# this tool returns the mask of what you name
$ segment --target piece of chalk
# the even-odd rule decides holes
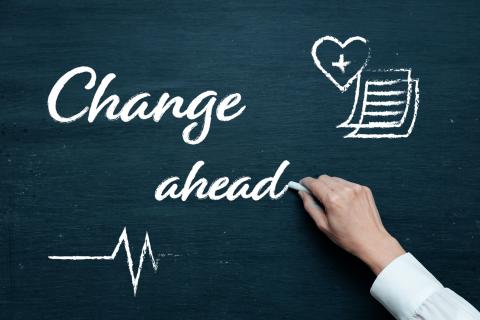
[[[289,181],[291,182],[288,182],[288,187],[295,190],[300,191],[302,191],[311,194],[311,192],[305,187],[301,184],[293,181]]]

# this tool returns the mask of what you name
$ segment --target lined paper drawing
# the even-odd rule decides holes
[[[323,36],[314,43],[311,52],[313,60],[317,68],[343,93],[355,82],[356,86],[355,97],[352,110],[346,121],[337,126],[337,128],[353,128],[351,132],[344,136],[344,138],[406,138],[411,134],[414,127],[419,105],[419,80],[411,77],[411,69],[364,70],[370,58],[370,49],[367,45],[368,39],[358,36],[351,37],[343,42],[332,36]],[[363,57],[358,51],[362,44],[368,49]],[[357,51],[348,49],[357,44]]]
[[[355,99],[352,110],[346,121],[336,127],[353,128],[355,129],[344,137],[346,138],[405,138],[409,136],[413,129],[419,106],[419,79],[412,79],[410,69],[389,69],[387,70],[366,70],[358,76],[357,81]]]

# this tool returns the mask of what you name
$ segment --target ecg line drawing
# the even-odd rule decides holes
[[[149,236],[147,231],[145,234],[145,238],[142,249],[138,266],[137,272],[135,275],[133,268],[133,264],[126,227],[124,227],[123,231],[119,237],[118,242],[111,255],[103,256],[48,256],[48,259],[53,260],[69,260],[73,261],[92,260],[106,260],[113,261],[116,257],[123,243],[123,245],[126,253],[128,266],[131,278],[133,289],[134,296],[136,296],[139,281],[145,257],[147,251],[153,268],[156,273],[158,266],[158,262],[155,260],[151,246]]]

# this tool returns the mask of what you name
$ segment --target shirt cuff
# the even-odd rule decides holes
[[[437,290],[443,288],[442,284],[419,262],[409,252],[394,260],[381,271],[374,282],[370,290],[371,295],[385,307],[396,319],[403,320],[410,319],[425,301],[429,297]]]

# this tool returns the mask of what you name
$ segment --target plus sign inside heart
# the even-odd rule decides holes
[[[321,71],[340,91],[345,92],[365,67],[370,57],[370,51],[366,39],[358,36],[349,38],[343,43],[336,38],[331,36],[324,36],[316,41],[313,46],[311,53],[315,64]]]

